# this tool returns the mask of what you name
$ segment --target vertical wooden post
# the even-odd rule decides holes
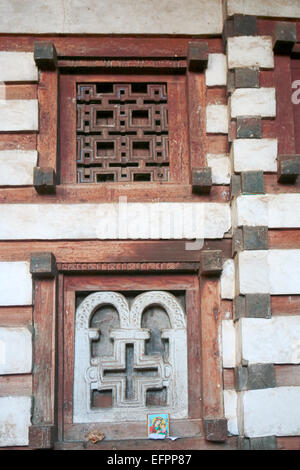
[[[222,263],[222,257],[219,251],[206,251],[202,252],[201,267],[201,322],[202,342],[203,386],[203,407],[204,429],[206,439],[212,441],[221,442],[226,440],[227,436],[227,422],[224,417],[223,392],[222,360],[219,341],[221,326],[222,315],[221,310],[220,285],[219,275],[221,271]]]
[[[187,88],[188,110],[189,134],[190,167],[192,168],[206,167],[206,135],[204,131],[206,127],[205,120],[206,119],[205,114],[205,76],[203,72],[201,73],[187,70]]]
[[[58,138],[59,116],[59,72],[57,66],[57,57],[55,48],[52,42],[47,41],[45,42],[35,42],[34,57],[39,70],[38,98],[39,106],[39,132],[37,140],[38,162],[38,166],[35,170],[34,175],[34,185],[37,191],[43,194],[51,193],[55,192],[55,188],[59,171],[58,158]]]
[[[57,339],[56,326],[57,298],[57,285],[56,264],[55,259],[53,254],[48,252],[42,253],[33,253],[31,256],[31,269],[34,285],[34,307],[33,311],[34,341],[33,347],[34,355],[33,382],[33,402],[32,425],[29,431],[29,444],[31,448],[53,448],[56,426],[56,344]]]
[[[220,332],[221,313],[220,308],[219,277],[206,277],[202,276],[201,283],[201,303],[202,335],[203,379],[203,405],[204,417],[219,417],[223,415],[222,384],[222,363],[218,339]]]
[[[58,135],[58,83],[59,79],[57,70],[52,71],[41,71],[38,89],[38,95],[40,116],[38,140],[37,144],[39,155],[39,167],[52,167],[57,173]]]

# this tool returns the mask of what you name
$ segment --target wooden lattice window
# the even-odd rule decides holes
[[[60,149],[60,182],[70,184],[97,184],[97,186],[112,184],[116,187],[122,184],[180,183],[190,185],[190,163],[187,76],[183,73],[169,73],[147,74],[123,73],[111,75],[106,72],[102,74],[62,74],[60,80],[61,128]],[[202,137],[198,135],[200,143]]]
[[[169,149],[167,83],[119,83],[105,82],[103,83],[77,84],[77,183],[95,183],[109,181],[169,181]]]

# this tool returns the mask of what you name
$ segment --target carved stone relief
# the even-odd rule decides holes
[[[81,303],[76,311],[75,330],[74,400],[73,423],[94,422],[112,422],[145,420],[147,413],[163,412],[170,413],[171,418],[181,419],[187,417],[188,406],[187,393],[187,342],[185,313],[180,303],[174,295],[163,291],[150,291],[136,296],[130,303],[123,294],[112,292],[98,292],[88,295]],[[94,393],[112,398],[105,406],[95,406],[92,398]],[[101,308],[111,309],[105,321]]]

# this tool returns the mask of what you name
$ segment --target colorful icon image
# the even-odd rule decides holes
[[[169,435],[169,414],[149,414],[148,417],[148,438],[152,435],[156,435],[162,437],[168,437]]]

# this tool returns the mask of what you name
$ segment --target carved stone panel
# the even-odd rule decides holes
[[[119,293],[113,292],[98,292],[88,295],[80,304],[76,311],[75,326],[74,404],[73,415],[73,423],[136,421],[145,420],[147,413],[170,413],[172,419],[186,418],[188,411],[187,386],[187,343],[185,314],[182,305],[174,295],[163,291],[149,291],[130,299]]]

